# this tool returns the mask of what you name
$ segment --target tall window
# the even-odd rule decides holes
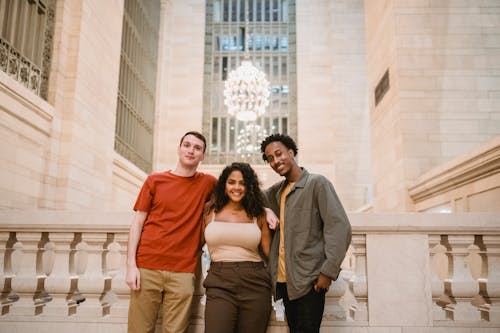
[[[48,81],[52,51],[55,10],[55,0],[0,0],[0,70],[5,72],[41,97],[47,99]]]
[[[160,0],[125,0],[125,7],[123,24],[118,95],[115,143],[115,150],[143,170],[149,173],[152,168],[153,146],[153,135],[155,108],[155,97],[160,14]]]
[[[255,163],[261,163],[260,142],[265,135],[278,132],[296,135],[296,67],[295,44],[295,0],[207,0],[206,11],[205,61],[203,131],[210,139],[207,159],[210,164],[226,164],[235,160],[244,160]],[[223,93],[225,81],[229,72],[237,68],[243,59],[245,49],[248,49],[251,62],[265,73],[271,88],[270,103],[265,114],[252,123],[242,122],[227,114]]]

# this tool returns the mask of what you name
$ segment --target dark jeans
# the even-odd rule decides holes
[[[286,283],[277,283],[277,294],[282,296],[285,308],[285,312],[290,333],[318,333],[320,329],[325,303],[325,291],[316,292],[313,286],[311,286],[311,290],[305,295],[295,300],[289,300]]]

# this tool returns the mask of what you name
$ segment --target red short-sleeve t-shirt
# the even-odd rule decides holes
[[[204,205],[212,192],[216,181],[214,176],[198,172],[191,177],[184,177],[175,175],[169,171],[159,173],[155,173],[148,176],[139,194],[133,210],[147,212],[148,214],[144,224],[136,256],[137,267],[158,270],[165,270],[177,272],[190,272],[194,273],[200,249],[201,217]]]

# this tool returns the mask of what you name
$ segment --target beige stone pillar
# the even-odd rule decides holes
[[[500,3],[495,1],[473,2],[403,0],[365,1],[371,129],[372,157],[374,177],[374,211],[413,211],[413,203],[406,192],[409,183],[425,172],[455,157],[470,151],[481,143],[500,133],[500,85],[498,53],[500,46],[498,39],[500,12]],[[387,92],[375,104],[375,90],[388,70]]]

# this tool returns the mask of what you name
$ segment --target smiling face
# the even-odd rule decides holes
[[[193,135],[189,134],[184,137],[178,149],[178,155],[179,161],[183,166],[188,168],[197,167],[200,162],[203,161],[205,155],[204,152],[204,142],[200,139]]]
[[[240,170],[235,170],[230,173],[227,179],[225,186],[225,192],[229,199],[234,202],[241,202],[246,194],[246,187],[243,175]]]
[[[289,179],[291,177],[300,169],[296,163],[294,157],[294,153],[292,149],[288,149],[281,141],[275,141],[268,144],[265,150],[265,154],[268,162],[273,170],[280,175],[285,177],[290,180],[294,182],[294,179]]]

